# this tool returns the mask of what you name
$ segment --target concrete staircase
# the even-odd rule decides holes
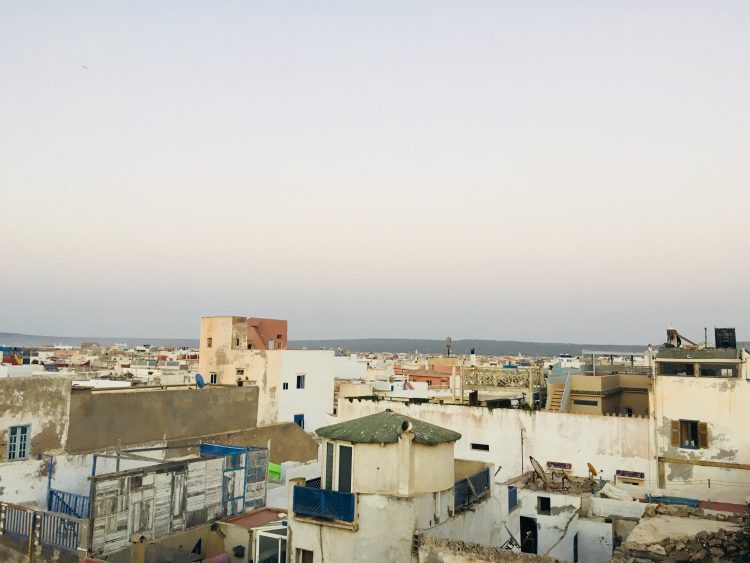
[[[548,400],[546,410],[552,412],[560,412],[561,403],[564,392],[564,386],[558,385],[553,388],[548,396]]]

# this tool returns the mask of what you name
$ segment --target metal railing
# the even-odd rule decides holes
[[[81,524],[85,521],[65,514],[48,512],[27,507],[5,503],[0,503],[0,534],[27,542],[33,537],[33,546],[39,546],[77,554],[81,537]]]
[[[49,489],[48,496],[48,504],[47,509],[51,512],[56,512],[71,515],[83,519],[88,518],[90,513],[90,500],[88,496],[81,495],[54,489]]]
[[[75,553],[79,544],[80,522],[75,519],[62,514],[47,513],[37,513],[41,520],[41,526],[40,541],[41,545],[64,551]]]
[[[454,510],[458,511],[466,508],[489,495],[490,489],[490,481],[489,468],[486,468],[464,479],[457,481],[454,485]]]
[[[295,486],[293,494],[293,509],[296,514],[346,522],[353,522],[355,517],[355,498],[353,493],[349,493],[308,487]]]
[[[34,511],[31,509],[9,504],[2,504],[2,533],[19,539],[28,539],[33,529],[33,523]]]

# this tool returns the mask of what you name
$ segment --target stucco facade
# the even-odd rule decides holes
[[[747,369],[748,353],[741,351],[741,363],[736,377],[712,377],[669,375],[656,375],[654,387],[654,428],[657,452],[655,470],[659,476],[659,486],[671,494],[707,500],[744,503],[750,491],[750,434],[746,431],[750,398],[750,381],[746,378],[749,374]],[[691,431],[698,434],[686,436]],[[710,362],[703,360],[704,366]]]

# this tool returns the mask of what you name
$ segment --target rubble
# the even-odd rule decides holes
[[[720,514],[707,512],[702,509],[679,505],[649,505],[644,513],[644,518],[675,517],[690,519],[695,525],[699,519],[717,522],[711,526],[724,525],[724,529],[700,530],[691,537],[667,537],[654,542],[642,543],[635,541],[627,541],[615,549],[612,561],[616,563],[631,563],[651,561],[684,562],[745,562],[750,560],[750,514]],[[643,534],[636,538],[642,541]]]

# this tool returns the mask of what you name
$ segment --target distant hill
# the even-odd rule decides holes
[[[477,354],[488,355],[515,355],[520,354],[530,356],[554,356],[561,354],[579,355],[583,349],[618,351],[638,351],[645,350],[646,346],[642,344],[630,345],[615,345],[533,342],[467,339],[463,340],[454,340],[452,344],[452,354],[468,354],[474,347]],[[445,352],[445,340],[413,339],[341,339],[339,340],[297,340],[288,342],[290,347],[311,349],[326,348],[340,348],[354,352],[379,352],[412,353],[418,350],[421,353],[440,354]]]
[[[552,343],[472,339],[453,340],[452,352],[456,354],[468,354],[473,347],[479,355],[502,355],[555,356],[559,354],[579,355],[583,349],[615,351],[645,351],[646,345]],[[348,351],[365,353],[374,352],[410,353],[417,352],[430,354],[441,354],[445,352],[445,340],[430,339],[366,338],[360,339],[290,340],[288,344],[291,349],[332,349],[341,348]],[[130,345],[145,344],[160,346],[189,347],[197,348],[199,344],[198,339],[116,337],[66,337],[31,335],[0,332],[0,346],[22,346],[37,347],[59,343],[64,345],[77,346],[84,342],[96,342],[105,346],[117,343],[126,343]],[[750,342],[742,342],[738,345],[746,348],[750,347]]]
[[[123,337],[98,337],[94,336],[84,337],[68,337],[33,335],[0,332],[0,346],[19,346],[38,347],[56,344],[72,346],[78,346],[84,342],[94,342],[107,346],[117,343],[125,343],[129,345],[148,344],[159,346],[192,347],[198,347],[198,339],[151,338]]]

